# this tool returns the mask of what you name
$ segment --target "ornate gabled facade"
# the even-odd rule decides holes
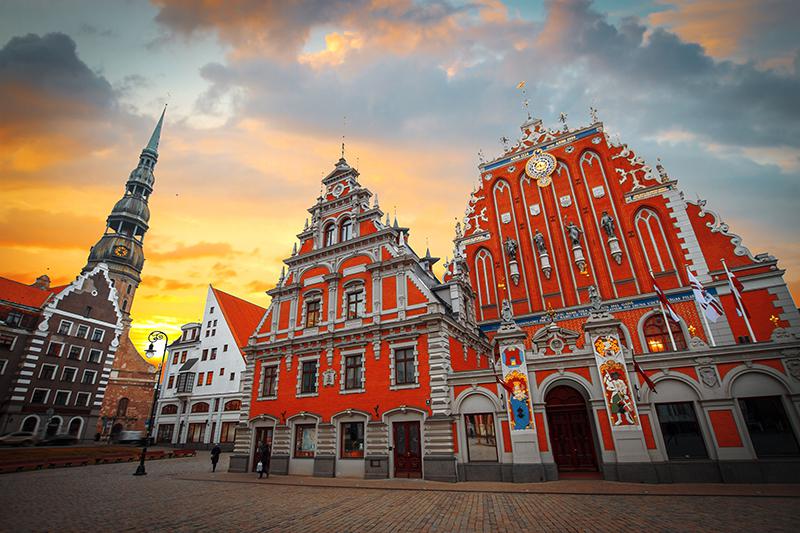
[[[311,218],[298,235],[299,246],[295,245],[276,286],[268,293],[273,299],[246,348],[247,366],[243,380],[243,412],[230,469],[243,472],[254,468],[257,445],[268,441],[272,448],[271,472],[278,473],[368,477],[421,477],[446,480],[457,480],[455,424],[448,374],[469,360],[475,368],[489,369],[489,346],[475,326],[472,291],[463,277],[442,284],[431,271],[436,259],[429,253],[420,258],[408,244],[409,230],[384,218],[376,196],[358,183],[359,173],[342,158],[323,180],[324,191],[309,211]]]
[[[474,310],[481,331],[492,338],[504,387],[496,382],[495,372],[477,367],[456,369],[448,379],[453,389],[461,442],[469,449],[459,456],[460,479],[550,480],[577,472],[596,472],[608,479],[667,482],[685,480],[734,481],[797,480],[799,418],[796,398],[800,390],[800,317],[774,256],[752,254],[704,202],[689,202],[660,163],[653,170],[625,144],[611,142],[592,109],[592,125],[576,129],[557,129],[545,129],[540,120],[530,119],[522,126],[522,139],[501,156],[480,165],[479,183],[469,198],[463,223],[457,223],[454,259],[446,265],[445,281],[467,277],[476,294]],[[496,443],[488,463],[471,460],[468,451],[481,448],[480,439],[468,435],[478,419],[488,424],[485,434],[512,433],[505,449]],[[688,270],[720,301],[725,313],[716,321],[705,321],[702,307],[694,299]],[[741,297],[750,314],[749,325],[737,312],[738,305],[726,273],[726,267],[742,282]],[[674,321],[661,311],[655,282],[681,320]],[[634,372],[633,356],[643,372]]]

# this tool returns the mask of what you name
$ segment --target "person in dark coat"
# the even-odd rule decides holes
[[[262,466],[261,470],[259,472],[259,480],[263,476],[269,477],[269,472],[270,450],[269,446],[265,443],[261,443],[258,449],[258,460]]]
[[[215,472],[219,458],[221,453],[221,449],[219,445],[215,444],[211,451],[212,472]]]

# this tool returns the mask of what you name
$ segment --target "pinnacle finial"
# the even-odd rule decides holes
[[[145,149],[154,153],[158,155],[158,148],[160,140],[161,133],[162,127],[167,106],[166,103],[158,122]]]

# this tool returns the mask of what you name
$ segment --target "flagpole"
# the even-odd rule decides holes
[[[743,306],[743,294],[736,294],[737,289],[733,285],[727,265],[724,259],[721,259],[722,264],[726,272],[730,289],[734,294],[734,298],[741,315],[744,320],[750,336],[754,343],[758,341],[757,340],[751,326],[745,310]]]
[[[677,352],[677,350],[675,342],[674,337],[671,330],[671,325],[668,318],[664,307],[659,298],[659,304],[665,324],[666,328],[668,332],[672,347],[673,351]],[[652,278],[655,284],[655,278],[652,270],[650,272]]]
[[[714,338],[707,318],[706,310],[701,303],[701,312],[705,329],[712,347],[716,346]],[[689,268],[690,267],[686,266],[687,272],[689,272]],[[698,304],[697,298],[695,296],[695,300]],[[694,289],[693,292],[694,295]]]

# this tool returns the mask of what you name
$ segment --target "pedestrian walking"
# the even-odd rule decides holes
[[[258,449],[258,461],[256,470],[259,474],[259,479],[261,479],[265,474],[268,479],[269,475],[270,447],[265,443],[261,443]]]
[[[215,444],[211,450],[212,472],[215,472],[219,458],[221,453],[221,449],[219,444]]]

